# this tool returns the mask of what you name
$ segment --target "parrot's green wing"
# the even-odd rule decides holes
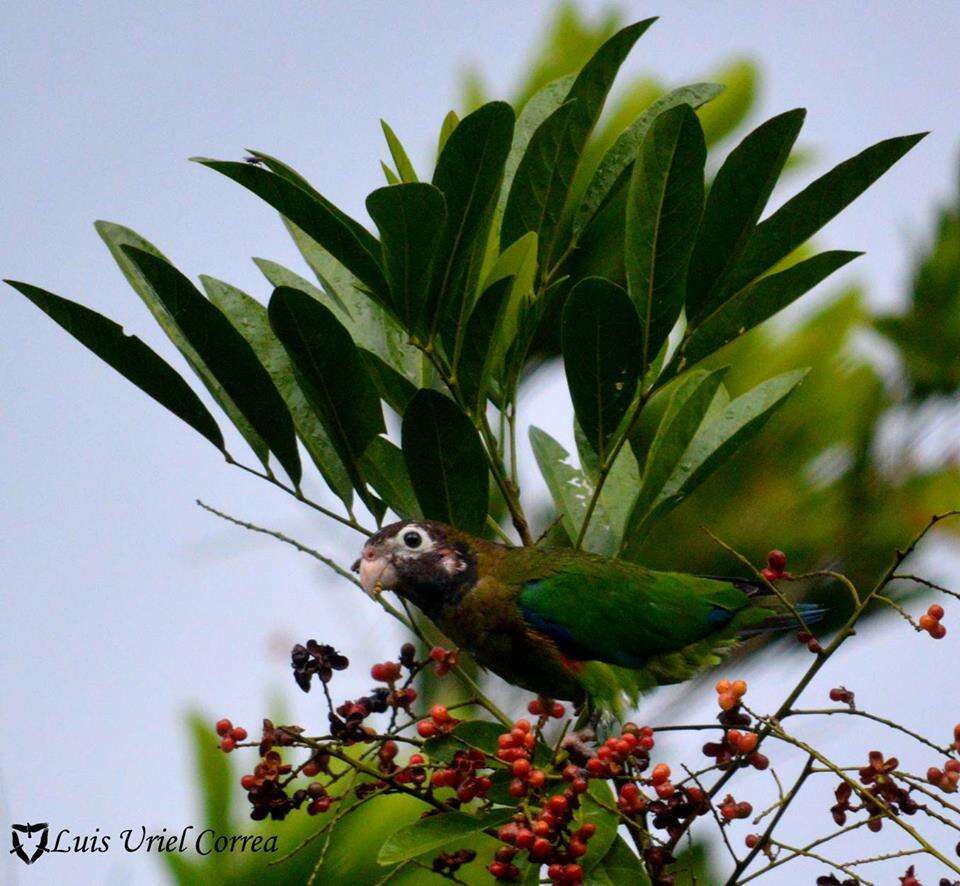
[[[688,655],[703,665],[703,657],[717,644],[730,644],[743,619],[736,616],[751,606],[747,594],[729,582],[680,574],[651,571],[627,562],[582,556],[572,557],[559,554],[539,570],[545,574],[526,577],[517,600],[522,617],[531,627],[550,638],[567,658],[600,661],[631,670],[642,668],[654,659],[679,656],[672,664],[681,671]]]

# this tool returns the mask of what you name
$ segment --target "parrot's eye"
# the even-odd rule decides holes
[[[403,534],[403,541],[406,546],[411,549],[416,549],[422,544],[423,538],[420,532],[411,530]]]

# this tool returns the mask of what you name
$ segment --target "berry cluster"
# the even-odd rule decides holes
[[[724,799],[719,806],[719,812],[722,819],[726,824],[737,819],[744,819],[749,817],[753,811],[752,805],[746,801],[737,801],[729,793]]]
[[[799,643],[806,646],[811,653],[818,655],[822,653],[823,649],[821,645],[811,633],[802,629],[796,634],[796,638]]]
[[[449,733],[460,721],[452,716],[445,706],[438,704],[431,707],[430,719],[421,720],[417,725],[418,734],[423,738],[428,738]]]
[[[936,767],[930,767],[927,772],[927,782],[938,787],[943,791],[948,793],[952,793],[957,791],[960,784],[960,762],[954,759],[950,759],[946,761],[942,770]]]
[[[946,628],[942,625],[941,621],[944,615],[944,608],[938,604],[933,604],[928,607],[928,611],[919,618],[918,623],[920,630],[925,631],[934,639],[942,639],[946,634]]]
[[[769,759],[763,754],[756,750],[759,739],[757,732],[728,729],[720,742],[707,742],[702,746],[704,755],[715,759],[719,769],[729,769],[734,760],[738,758],[743,760],[749,765],[758,770],[766,770],[769,766]]]
[[[457,798],[461,803],[467,803],[478,797],[484,797],[493,785],[489,776],[476,774],[479,769],[487,769],[484,752],[474,749],[456,751],[449,766],[436,769],[431,778],[431,785],[435,788],[451,788],[455,790]]]
[[[293,649],[291,655],[291,664],[296,682],[304,692],[309,692],[312,678],[315,674],[324,683],[328,683],[332,677],[333,671],[341,671],[349,667],[349,660],[344,656],[340,654],[331,646],[324,644],[319,644],[316,640],[310,639],[305,645],[297,644]]]
[[[246,730],[242,727],[234,727],[229,719],[224,718],[216,722],[215,728],[217,735],[220,736],[220,749],[226,753],[233,751],[237,743],[247,740],[248,734]]]
[[[524,813],[518,813],[513,821],[501,827],[498,832],[498,838],[507,845],[498,849],[493,862],[486,868],[499,881],[512,881],[519,878],[519,870],[513,861],[520,852],[526,851],[530,860],[535,864],[548,863],[548,876],[553,883],[579,884],[583,882],[584,872],[577,860],[587,853],[589,842],[596,832],[596,824],[587,821],[571,832],[569,825],[580,800],[568,790],[562,795],[555,795],[548,800],[538,815],[531,820]]]
[[[887,758],[879,751],[869,752],[867,765],[859,769],[858,773],[860,782],[868,787],[863,804],[857,807],[851,804],[853,792],[851,785],[844,781],[835,790],[836,803],[831,807],[831,813],[835,822],[842,827],[846,822],[847,813],[861,809],[866,810],[871,816],[866,826],[872,831],[877,832],[881,830],[885,813],[884,804],[894,812],[909,815],[914,814],[919,808],[906,789],[897,784],[891,774],[899,765],[897,758]]]
[[[729,711],[738,707],[742,698],[747,690],[747,683],[742,680],[736,680],[732,682],[723,678],[716,684],[715,688],[718,695],[718,704],[722,711]]]
[[[786,572],[787,557],[781,550],[771,550],[767,557],[767,566],[761,570],[761,574],[766,581],[773,582],[783,578],[789,578],[790,574]]]
[[[458,653],[455,651],[448,650],[440,646],[434,646],[429,653],[429,657],[433,664],[434,673],[439,677],[443,677],[448,673],[457,665],[458,659]]]
[[[564,705],[551,699],[542,696],[529,702],[527,709],[530,714],[541,719],[544,724],[549,718],[560,719],[564,717],[566,712]]]

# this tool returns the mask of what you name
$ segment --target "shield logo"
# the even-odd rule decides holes
[[[12,848],[10,852],[17,855],[25,864],[31,864],[39,859],[47,849],[49,830],[49,825],[45,823],[29,824],[12,824]]]

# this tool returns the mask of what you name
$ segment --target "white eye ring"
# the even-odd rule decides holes
[[[417,530],[409,529],[403,532],[402,538],[403,544],[409,549],[413,550],[419,548],[423,544],[424,538],[423,534]]]

